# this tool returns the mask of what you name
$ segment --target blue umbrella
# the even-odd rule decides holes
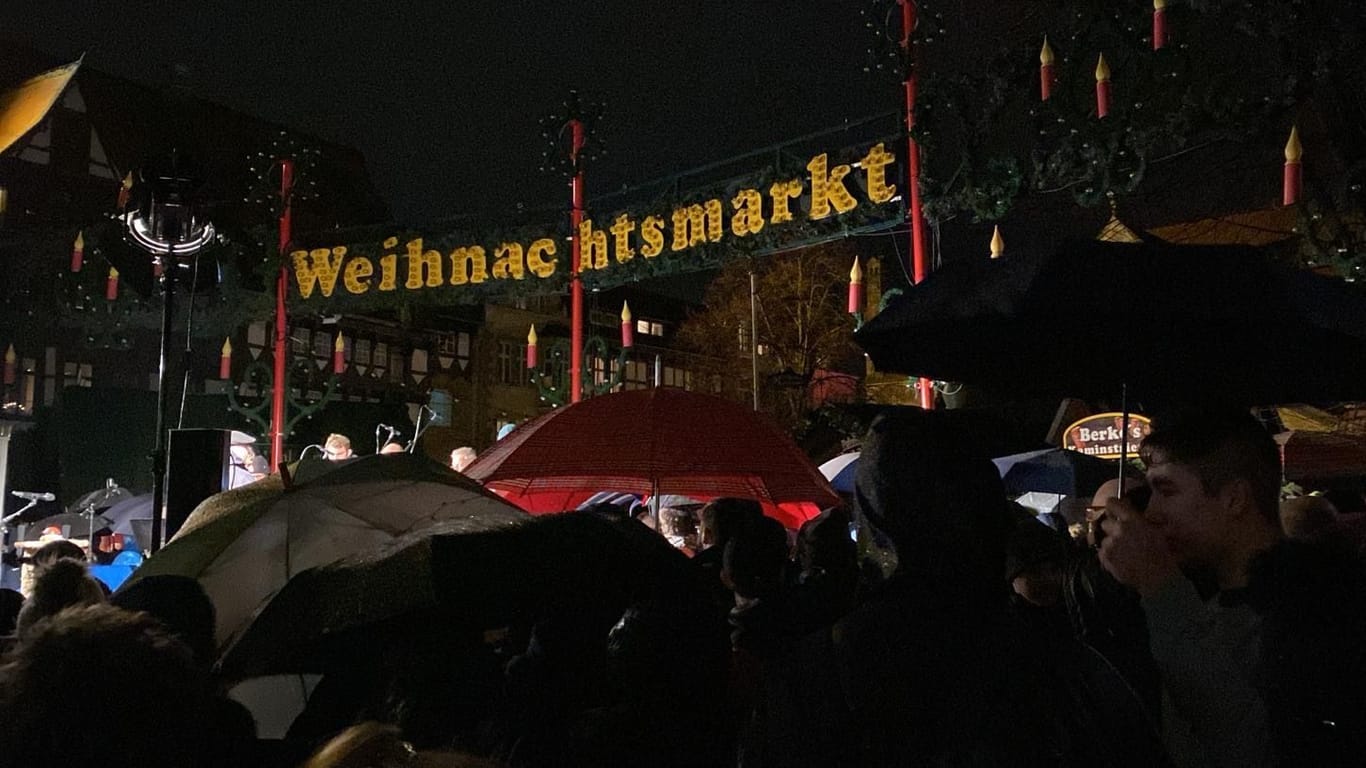
[[[1010,455],[993,460],[1009,494],[1018,495],[1032,491],[1045,492],[1074,497],[1089,497],[1106,481],[1117,476],[1117,467],[1111,462],[1070,450],[1055,448]]]
[[[858,464],[859,452],[849,452],[836,457],[822,464],[818,469],[836,491],[841,493],[854,494],[854,483]]]

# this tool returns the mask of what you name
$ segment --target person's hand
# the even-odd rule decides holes
[[[1099,556],[1101,563],[1116,580],[1135,589],[1142,595],[1152,594],[1172,580],[1182,577],[1177,562],[1159,528],[1145,520],[1142,513],[1135,509],[1127,500],[1116,498],[1108,501],[1101,524],[1104,534]]]

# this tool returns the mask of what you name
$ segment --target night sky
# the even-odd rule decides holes
[[[8,0],[0,5],[0,36],[70,59],[84,51],[91,67],[152,85],[167,84],[174,64],[188,67],[187,83],[193,94],[361,149],[397,220],[411,224],[525,204],[534,208],[557,204],[567,193],[560,178],[540,173],[540,118],[556,110],[571,87],[607,106],[599,132],[609,153],[590,170],[589,196],[663,176],[863,117],[900,108],[901,90],[893,80],[863,73],[869,33],[862,27],[859,2],[546,2],[465,0],[388,4],[351,0],[271,2]]]

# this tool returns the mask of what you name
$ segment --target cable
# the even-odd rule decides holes
[[[191,371],[190,360],[192,352],[193,325],[195,294],[198,278],[200,259],[200,252],[194,255],[192,279],[188,296],[187,324],[184,353],[182,363],[184,369],[182,387],[182,395],[177,423],[177,429],[183,428],[187,402]],[[175,280],[175,261],[172,257],[169,264],[163,265],[163,269],[169,269],[167,280]]]

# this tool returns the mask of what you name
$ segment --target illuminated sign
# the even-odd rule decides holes
[[[1112,412],[1094,415],[1077,421],[1067,427],[1063,434],[1062,447],[1102,459],[1121,459],[1123,428],[1123,413]],[[1141,442],[1152,431],[1150,418],[1136,414],[1130,414],[1127,447],[1127,456],[1134,457]]]
[[[641,262],[662,262],[677,254],[679,260],[649,271],[656,274],[686,270],[696,249],[727,243],[743,253],[747,243],[776,234],[774,230],[794,230],[794,237],[783,241],[784,247],[799,247],[801,223],[847,221],[866,209],[888,219],[899,214],[897,186],[890,181],[897,158],[879,142],[850,162],[832,162],[828,152],[810,157],[803,175],[760,183],[752,179],[734,184],[726,193],[648,213],[621,212],[602,220],[584,219],[577,234],[581,244],[581,272],[587,282],[618,271],[626,273]],[[568,282],[570,249],[560,238],[544,235],[525,238],[502,238],[481,242],[450,242],[452,237],[390,237],[375,245],[339,245],[292,251],[290,255],[296,301],[438,291],[480,286],[545,283],[548,290]]]

